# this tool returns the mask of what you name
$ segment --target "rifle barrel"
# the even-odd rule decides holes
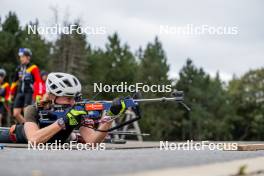
[[[134,102],[161,102],[172,101],[181,102],[185,99],[182,97],[162,97],[160,98],[141,99],[133,99]],[[101,101],[90,101],[94,103],[99,103],[103,102],[108,103],[112,103],[112,101],[106,100],[108,101],[103,100]]]
[[[163,98],[159,98],[145,99],[136,99],[133,101],[138,102],[158,102],[173,101],[183,101],[183,97],[171,97],[169,98],[165,97],[161,97]]]

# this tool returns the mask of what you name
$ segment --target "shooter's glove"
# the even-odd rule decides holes
[[[120,98],[115,98],[112,102],[112,104],[108,113],[109,116],[113,116],[120,115],[124,112],[126,108],[126,103],[125,105],[124,99]]]
[[[66,117],[64,119],[65,123],[71,125],[69,126],[74,126],[78,125],[81,119],[81,116],[86,115],[87,115],[87,112],[83,110],[80,110],[74,108],[70,109],[66,114]]]
[[[36,95],[36,103],[40,103],[41,99],[41,95]]]

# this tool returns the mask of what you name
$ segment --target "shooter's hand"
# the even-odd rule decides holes
[[[109,113],[108,115],[113,116],[120,115],[125,111],[126,107],[124,100],[125,99],[119,98],[115,98],[112,102],[112,104],[110,108]]]
[[[41,97],[42,96],[38,95],[36,97],[36,103],[40,103],[41,99]]]
[[[79,124],[80,120],[82,115],[87,115],[87,112],[83,110],[80,110],[73,108],[71,109],[66,113],[66,117],[64,119],[65,123],[70,125],[71,126],[75,126]]]

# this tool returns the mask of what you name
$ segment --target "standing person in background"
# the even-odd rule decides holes
[[[37,89],[33,90],[33,86],[34,84],[38,84],[37,88],[40,88],[41,80],[40,72],[38,67],[30,62],[32,55],[32,53],[30,49],[26,48],[20,48],[18,54],[20,60],[20,64],[17,68],[15,72],[15,73],[11,87],[11,98],[12,96],[13,98],[15,94],[14,103],[13,115],[19,123],[23,123],[26,121],[25,120],[22,114],[23,109],[27,106],[32,104],[33,96],[33,91],[37,92],[36,93],[36,99],[41,99],[39,98],[41,90]]]
[[[8,82],[4,82],[4,80],[6,76],[6,71],[4,69],[0,69],[0,126],[2,126],[3,116],[3,115],[5,108],[8,112],[9,110],[6,104],[8,101],[9,103],[10,98],[9,100],[10,91],[10,87]]]
[[[34,91],[33,98],[35,102],[40,102],[40,100],[42,100],[44,95],[46,92],[46,88],[45,83],[47,79],[48,74],[49,73],[45,71],[41,71],[41,83],[39,84],[36,82],[35,81],[33,88],[34,86],[34,90],[41,90],[39,92],[39,94],[37,94],[37,91]],[[38,87],[39,86],[41,87]],[[38,96],[39,95],[41,96]]]

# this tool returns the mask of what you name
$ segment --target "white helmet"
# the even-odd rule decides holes
[[[49,74],[48,75],[46,82],[46,89],[48,93],[51,93],[55,95],[56,96],[68,96],[73,97],[77,95],[81,92],[81,85],[78,79],[74,76],[70,74],[58,72],[53,72]]]

